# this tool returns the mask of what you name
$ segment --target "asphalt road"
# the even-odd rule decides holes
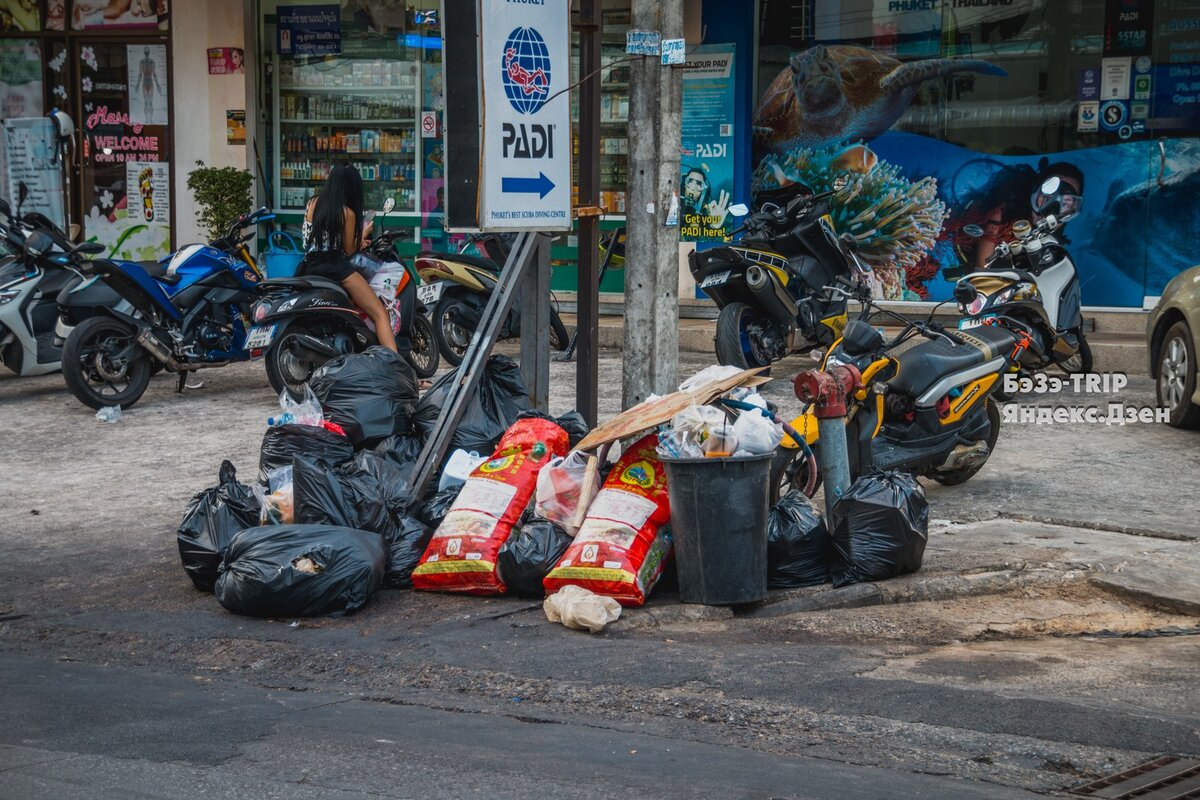
[[[765,621],[696,618],[659,625],[653,615],[679,608],[669,589],[599,637],[548,625],[535,603],[384,591],[356,617],[269,622],[235,617],[192,588],[179,567],[173,531],[190,495],[214,482],[221,459],[232,458],[248,481],[273,399],[259,364],[208,372],[205,387],[178,396],[164,377],[116,424],[101,423],[63,391],[59,375],[26,380],[0,375],[0,471],[9,485],[0,503],[0,697],[0,796],[12,797],[345,796],[762,797],[1007,797],[1024,790],[1057,790],[1165,752],[1200,753],[1200,711],[1194,693],[1198,638],[1083,640],[1073,637],[1123,619],[1151,627],[1165,622],[1095,597],[1016,597],[1006,606],[936,603]],[[1157,425],[1046,425],[1006,423],[995,454],[983,472],[963,487],[929,486],[931,516],[945,520],[1051,518],[1075,527],[1082,551],[1092,528],[1194,538],[1200,505],[1197,435]],[[978,626],[999,619],[1083,615],[1097,602],[1104,606],[1063,634],[1006,639]],[[620,354],[604,354],[601,417],[618,410]],[[572,366],[553,365],[552,410],[571,408]],[[1106,405],[1110,396],[1070,393],[1021,402]],[[1136,378],[1118,399],[1132,405],[1153,404],[1150,381]],[[786,411],[799,410],[787,381],[776,381],[764,391]],[[1100,662],[1114,666],[1086,687],[1068,678]],[[796,359],[775,369],[787,376],[806,364]],[[684,366],[697,369],[708,362],[688,355]]]

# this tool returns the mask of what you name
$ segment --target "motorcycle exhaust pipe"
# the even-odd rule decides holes
[[[179,365],[175,360],[170,349],[157,338],[149,327],[143,327],[135,338],[136,343],[143,347],[149,354],[163,364],[173,369],[178,369]]]
[[[340,351],[326,342],[310,335],[305,334],[292,337],[290,341],[292,352],[301,357],[310,359],[317,358],[327,360],[343,354]]]
[[[745,279],[747,285],[766,313],[782,325],[791,325],[796,320],[797,304],[787,293],[786,289],[773,279],[766,269],[758,265],[752,265],[747,269]]]

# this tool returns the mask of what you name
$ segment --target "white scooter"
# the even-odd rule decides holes
[[[967,274],[955,286],[955,297],[965,318],[958,323],[961,330],[985,325],[988,318],[1000,316],[1019,321],[1029,329],[1036,341],[1022,359],[1023,366],[1033,371],[1055,364],[1068,373],[1089,373],[1093,365],[1092,354],[1082,329],[1080,281],[1072,258],[1055,235],[1081,208],[1083,199],[1069,191],[1058,177],[1051,177],[1044,182],[1033,200],[1033,209],[1042,219],[1035,225],[1022,219],[1013,225],[1014,241],[999,243],[983,270]],[[978,237],[984,234],[978,226],[965,226],[964,233]]]

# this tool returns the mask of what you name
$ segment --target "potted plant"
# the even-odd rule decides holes
[[[196,168],[188,174],[187,187],[192,192],[199,209],[198,219],[210,238],[215,239],[225,234],[231,224],[241,215],[251,210],[253,201],[251,193],[253,177],[249,171],[232,167],[208,167],[198,159]]]

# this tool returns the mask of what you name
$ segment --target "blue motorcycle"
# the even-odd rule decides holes
[[[246,336],[251,327],[248,315],[263,277],[246,245],[256,235],[253,227],[275,216],[265,208],[237,218],[226,235],[206,245],[189,244],[156,264],[98,259],[85,263],[84,270],[96,274],[133,307],[129,314],[109,308],[75,327],[62,350],[62,371],[68,388],[79,401],[92,408],[133,406],[146,391],[154,366],[179,374],[178,386],[181,391],[189,371],[246,361],[263,354]]]

